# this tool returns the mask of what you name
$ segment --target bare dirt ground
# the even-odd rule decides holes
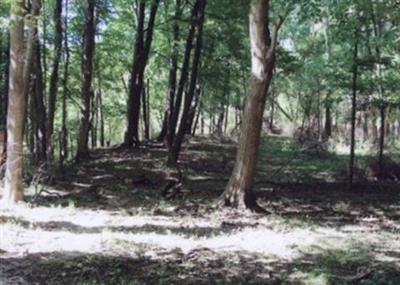
[[[79,166],[72,166],[56,176],[51,185],[47,185],[41,195],[35,197],[35,185],[29,188],[28,201],[34,198],[34,202],[13,209],[0,211],[0,284],[400,284],[400,184],[360,185],[351,193],[340,179],[341,161],[336,157],[315,158],[310,153],[297,156],[296,151],[285,141],[267,138],[262,147],[256,186],[259,203],[272,214],[264,215],[213,208],[213,204],[223,190],[232,167],[235,150],[233,143],[201,139],[194,140],[182,156],[182,167],[185,173],[182,191],[169,201],[161,195],[170,169],[165,167],[165,151],[155,144],[129,151],[117,150],[96,150],[92,159]]]

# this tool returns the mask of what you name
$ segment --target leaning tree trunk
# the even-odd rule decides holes
[[[59,76],[59,66],[61,57],[62,47],[63,34],[62,27],[62,0],[55,0],[54,17],[53,15],[55,32],[54,37],[54,56],[52,66],[52,70],[50,80],[48,106],[47,136],[47,156],[50,162],[53,156],[53,143],[54,121],[55,114],[56,108],[56,103],[58,86]]]
[[[196,30],[197,19],[196,16],[200,8],[201,0],[196,0],[195,4],[192,11],[192,16],[187,37],[184,55],[181,69],[181,73],[175,97],[175,101],[173,110],[169,118],[167,130],[167,138],[168,148],[171,148],[174,141],[177,124],[178,122],[183,95],[188,77],[189,73],[190,62],[191,54],[193,47],[193,43]]]
[[[22,179],[23,161],[23,147],[24,125],[26,106],[26,98],[24,92],[24,82],[23,78],[24,62],[24,17],[23,13],[24,5],[24,0],[16,0],[12,2],[11,11],[11,22],[13,23],[10,27],[10,55],[9,88],[7,122],[7,158],[5,180],[5,184],[3,196],[3,200],[6,204],[10,205],[23,200],[23,183]]]
[[[269,0],[252,0],[250,6],[249,22],[251,46],[251,59],[252,57],[250,92],[248,96],[241,126],[241,134],[234,169],[226,189],[221,198],[220,205],[238,208],[249,208],[256,211],[263,211],[258,205],[253,190],[253,182],[256,171],[257,154],[259,146],[263,119],[263,115],[269,87],[272,79],[275,60],[275,55],[277,36],[282,20],[277,23],[272,33],[271,38],[269,38],[268,20],[269,4]]]
[[[95,38],[96,22],[94,14],[95,6],[95,0],[87,0],[85,11],[85,25],[84,32],[82,72],[83,73],[82,90],[81,117],[77,149],[76,160],[79,161],[88,157],[89,153],[88,142],[90,126],[90,113],[92,94],[93,61],[95,49]]]
[[[150,52],[153,36],[155,20],[159,3],[159,0],[153,0],[151,8],[147,28],[144,28],[146,1],[141,0],[139,6],[139,12],[137,34],[135,43],[134,56],[129,87],[128,109],[127,114],[127,129],[125,133],[124,141],[123,145],[126,147],[132,147],[134,144],[139,145],[139,124],[141,100],[143,86],[144,74]]]
[[[177,78],[178,62],[178,47],[180,35],[179,22],[181,15],[181,0],[176,0],[175,11],[175,19],[173,25],[173,35],[171,51],[170,59],[169,80],[169,84],[166,105],[166,110],[164,116],[163,122],[162,129],[158,138],[158,141],[163,141],[167,136],[167,144],[170,146],[172,143],[171,138],[172,138],[171,134],[176,128],[172,129],[172,124],[171,123],[174,110],[176,87]]]
[[[195,3],[198,4],[198,8],[195,7],[196,11],[195,20],[197,28],[197,34],[196,45],[192,65],[191,76],[189,88],[188,92],[185,93],[184,104],[183,110],[178,131],[174,140],[171,152],[172,152],[171,158],[177,163],[179,156],[182,144],[184,137],[187,132],[187,124],[189,120],[190,110],[195,92],[198,74],[198,69],[200,61],[202,48],[203,44],[203,28],[205,9],[208,0],[199,0]]]

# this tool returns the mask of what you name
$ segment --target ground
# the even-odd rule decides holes
[[[89,161],[79,166],[68,166],[45,186],[33,183],[28,190],[28,203],[11,210],[0,210],[0,284],[225,284],[400,284],[400,197],[399,184],[391,183],[359,184],[351,193],[344,181],[347,157],[305,150],[290,139],[269,137],[263,139],[255,188],[261,206],[272,214],[265,215],[214,208],[215,201],[223,191],[233,165],[235,147],[233,142],[200,138],[194,139],[181,155],[184,172],[183,190],[172,199],[166,199],[161,193],[172,170],[165,167],[166,152],[157,144],[149,145],[133,150],[96,150]],[[360,157],[359,162],[364,163],[368,158]]]

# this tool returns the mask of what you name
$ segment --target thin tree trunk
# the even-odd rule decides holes
[[[99,102],[100,120],[100,146],[103,147],[105,146],[105,127],[103,107],[102,94],[101,88],[99,88]]]
[[[171,51],[170,62],[168,96],[167,94],[166,109],[163,121],[162,130],[158,138],[158,141],[164,141],[165,138],[167,138],[167,144],[171,147],[173,137],[175,130],[172,125],[172,118],[174,112],[175,100],[176,86],[177,80],[178,58],[178,47],[180,36],[179,21],[181,17],[181,0],[176,0],[175,9],[175,19],[173,23],[173,31]]]
[[[195,5],[199,6],[194,8],[196,10],[195,23],[197,27],[197,34],[196,45],[192,65],[191,76],[189,88],[188,92],[185,93],[185,97],[183,110],[178,131],[174,140],[172,151],[172,157],[176,163],[178,160],[182,144],[184,137],[187,132],[187,124],[189,117],[189,113],[192,103],[196,87],[197,80],[198,74],[198,69],[200,61],[202,48],[203,44],[203,28],[205,9],[208,0],[198,0]]]
[[[191,133],[193,137],[196,135],[197,128],[198,126],[202,111],[202,105],[200,102],[199,107],[197,113],[195,117],[194,123],[192,128],[192,132]],[[203,118],[202,119],[203,121]],[[203,131],[204,133],[204,130]]]
[[[142,113],[143,117],[144,137],[147,142],[150,138],[148,115],[148,91],[148,86],[142,88],[142,100],[143,104],[142,105],[143,109]]]
[[[139,6],[139,12],[137,34],[135,42],[134,56],[129,87],[128,109],[127,114],[128,120],[128,124],[124,139],[123,146],[132,148],[133,144],[139,145],[139,127],[140,109],[144,75],[151,47],[154,29],[154,24],[159,2],[159,0],[153,0],[150,11],[150,14],[146,31],[146,39],[145,36],[145,32],[144,28],[146,4],[146,0],[141,0]]]
[[[273,85],[272,84],[271,91],[271,101],[270,99],[271,104],[271,108],[269,124],[269,129],[271,132],[274,128],[274,124],[275,108],[275,89]]]
[[[97,90],[94,94],[94,97],[92,101],[92,106],[91,125],[91,129],[90,127],[91,135],[91,145],[92,149],[95,149],[97,146],[97,141],[98,121],[98,94]]]
[[[83,74],[82,89],[81,115],[78,141],[76,159],[78,162],[83,159],[89,157],[89,153],[88,142],[90,126],[90,113],[92,94],[93,61],[95,49],[95,40],[96,20],[94,15],[95,9],[95,0],[87,0],[85,10],[85,21],[83,47],[82,72]]]
[[[54,22],[54,27],[55,31],[54,38],[54,56],[52,66],[52,70],[50,78],[48,106],[47,138],[47,155],[49,160],[51,161],[53,156],[53,138],[52,138],[54,130],[54,120],[56,108],[57,93],[58,89],[59,73],[59,66],[61,58],[62,48],[63,33],[62,26],[62,0],[56,0],[55,3],[54,14],[53,18]]]
[[[7,140],[7,118],[8,102],[9,84],[10,54],[10,36],[8,32],[7,37],[7,48],[5,54],[5,64],[4,85],[4,89],[2,93],[3,97],[3,99],[1,103],[2,109],[2,116],[0,119],[0,125],[2,126],[3,136],[3,148],[0,153],[0,165],[4,163],[6,158]]]
[[[7,116],[7,156],[5,180],[5,185],[3,195],[3,200],[6,205],[11,205],[18,201],[22,201],[24,197],[23,188],[23,150],[24,124],[26,108],[26,97],[24,93],[24,17],[23,13],[24,5],[24,0],[14,0],[11,5],[11,22],[13,23],[10,27],[10,62],[11,60],[9,75],[9,94],[8,98],[9,102]]]
[[[249,24],[250,31],[251,53],[252,64],[251,69],[251,79],[250,92],[247,98],[246,106],[244,111],[238,149],[234,169],[226,189],[221,198],[220,205],[238,208],[249,208],[256,211],[263,211],[258,205],[253,190],[253,182],[256,171],[257,156],[260,140],[263,119],[263,115],[269,87],[272,79],[275,62],[275,55],[278,31],[282,23],[282,18],[275,26],[271,35],[268,26],[269,4],[269,0],[252,0],[250,5]]]
[[[332,136],[332,120],[331,109],[331,105],[330,103],[326,103],[325,110],[325,121],[324,132],[326,137],[329,138]]]
[[[196,130],[200,112],[200,106],[199,108],[202,93],[202,89],[200,85],[198,88],[196,88],[194,100],[194,104],[192,104],[192,105],[189,112],[189,117],[187,125],[187,130],[186,134],[191,135],[191,133],[194,137]]]
[[[189,73],[189,69],[191,53],[193,48],[193,43],[196,29],[198,10],[199,12],[201,2],[205,0],[196,0],[194,7],[193,6],[191,21],[186,41],[185,51],[181,70],[181,74],[179,82],[177,91],[175,97],[175,103],[169,124],[167,138],[168,143],[172,146],[174,139],[181,107],[183,94]]]
[[[38,27],[37,29],[38,21],[38,17],[40,13],[41,7],[41,0],[33,0],[31,4],[31,8],[29,20],[29,28],[27,41],[26,46],[26,53],[25,57],[26,64],[24,65],[23,76],[23,80],[25,103],[25,109],[23,113],[25,117],[23,121],[23,129],[25,129],[26,118],[28,114],[27,110],[28,104],[28,98],[31,85],[32,72],[32,68],[34,65],[35,56],[36,52],[35,43],[38,36]]]
[[[386,107],[382,106],[380,108],[380,128],[379,147],[379,177],[382,177],[384,173],[384,155],[385,135],[385,129]]]
[[[351,132],[350,153],[349,176],[349,185],[351,191],[353,187],[355,152],[355,139],[356,117],[356,111],[357,89],[358,67],[358,31],[356,31],[355,36],[355,40],[353,58],[353,69],[352,92],[352,105],[351,128]]]
[[[35,40],[35,46],[36,52],[34,68],[35,74],[35,81],[33,93],[34,97],[34,109],[36,120],[36,131],[35,131],[37,147],[36,152],[37,159],[40,161],[46,161],[46,149],[47,145],[46,130],[46,111],[44,103],[43,80],[43,74],[42,70],[41,57],[40,42],[37,37]]]
[[[68,84],[69,68],[69,60],[70,54],[69,56],[68,35],[68,0],[65,0],[65,6],[64,29],[64,59],[63,84],[62,82],[63,87],[62,108],[62,121],[61,134],[60,157],[60,165],[62,169],[65,160],[68,158],[69,151],[68,153],[68,138],[67,119],[68,115],[67,110]]]

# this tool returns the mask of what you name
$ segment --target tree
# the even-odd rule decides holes
[[[83,76],[82,80],[81,103],[81,115],[78,142],[78,147],[76,156],[76,160],[79,161],[88,157],[89,155],[88,140],[89,136],[91,103],[93,95],[92,83],[93,73],[93,61],[95,49],[95,33],[96,29],[95,8],[95,0],[87,0],[85,4],[85,22],[83,40],[83,46],[82,69]]]
[[[22,201],[24,197],[23,188],[23,147],[24,125],[26,105],[26,98],[24,92],[24,11],[24,0],[16,0],[12,2],[11,9],[10,42],[10,57],[9,88],[7,122],[7,159],[6,166],[5,183],[3,199],[7,205],[11,205],[18,201]]]
[[[56,108],[56,103],[58,86],[59,76],[59,66],[61,57],[62,49],[63,32],[62,29],[62,0],[55,0],[54,15],[53,17],[54,21],[55,32],[54,39],[54,56],[53,60],[49,86],[48,112],[47,131],[47,155],[50,160],[52,160],[53,152],[53,144],[54,120]]]
[[[249,208],[256,211],[262,211],[258,205],[252,188],[256,169],[257,156],[260,140],[264,109],[269,87],[273,76],[273,71],[275,63],[276,49],[278,33],[283,21],[283,17],[279,19],[271,34],[268,27],[269,21],[269,0],[252,0],[250,4],[249,23],[251,46],[251,76],[250,91],[248,95],[242,121],[241,132],[237,154],[234,169],[225,191],[222,195],[220,204],[236,208]]]
[[[358,67],[358,30],[354,33],[355,39],[353,55],[353,67],[352,74],[353,72],[352,87],[352,98],[351,121],[351,132],[350,153],[350,163],[349,176],[350,190],[352,189],[353,185],[354,168],[355,154],[355,139],[356,117],[356,109],[357,89]]]
[[[153,35],[154,24],[159,2],[159,0],[154,0],[151,5],[150,14],[147,26],[145,30],[146,0],[141,0],[138,9],[138,14],[137,33],[135,41],[134,55],[130,80],[129,85],[129,92],[127,116],[127,128],[125,134],[123,146],[130,147],[139,143],[139,123],[141,99],[144,86],[144,74],[150,51]]]
[[[203,43],[203,27],[205,8],[207,1],[205,0],[200,0],[195,4],[199,4],[196,15],[195,20],[197,28],[197,36],[195,50],[193,58],[191,74],[191,78],[189,86],[189,90],[185,94],[184,106],[180,122],[179,128],[177,133],[171,150],[172,154],[172,159],[177,162],[184,137],[187,132],[188,128],[188,123],[190,120],[190,111],[192,104],[193,98],[195,94],[198,74],[198,71]]]

